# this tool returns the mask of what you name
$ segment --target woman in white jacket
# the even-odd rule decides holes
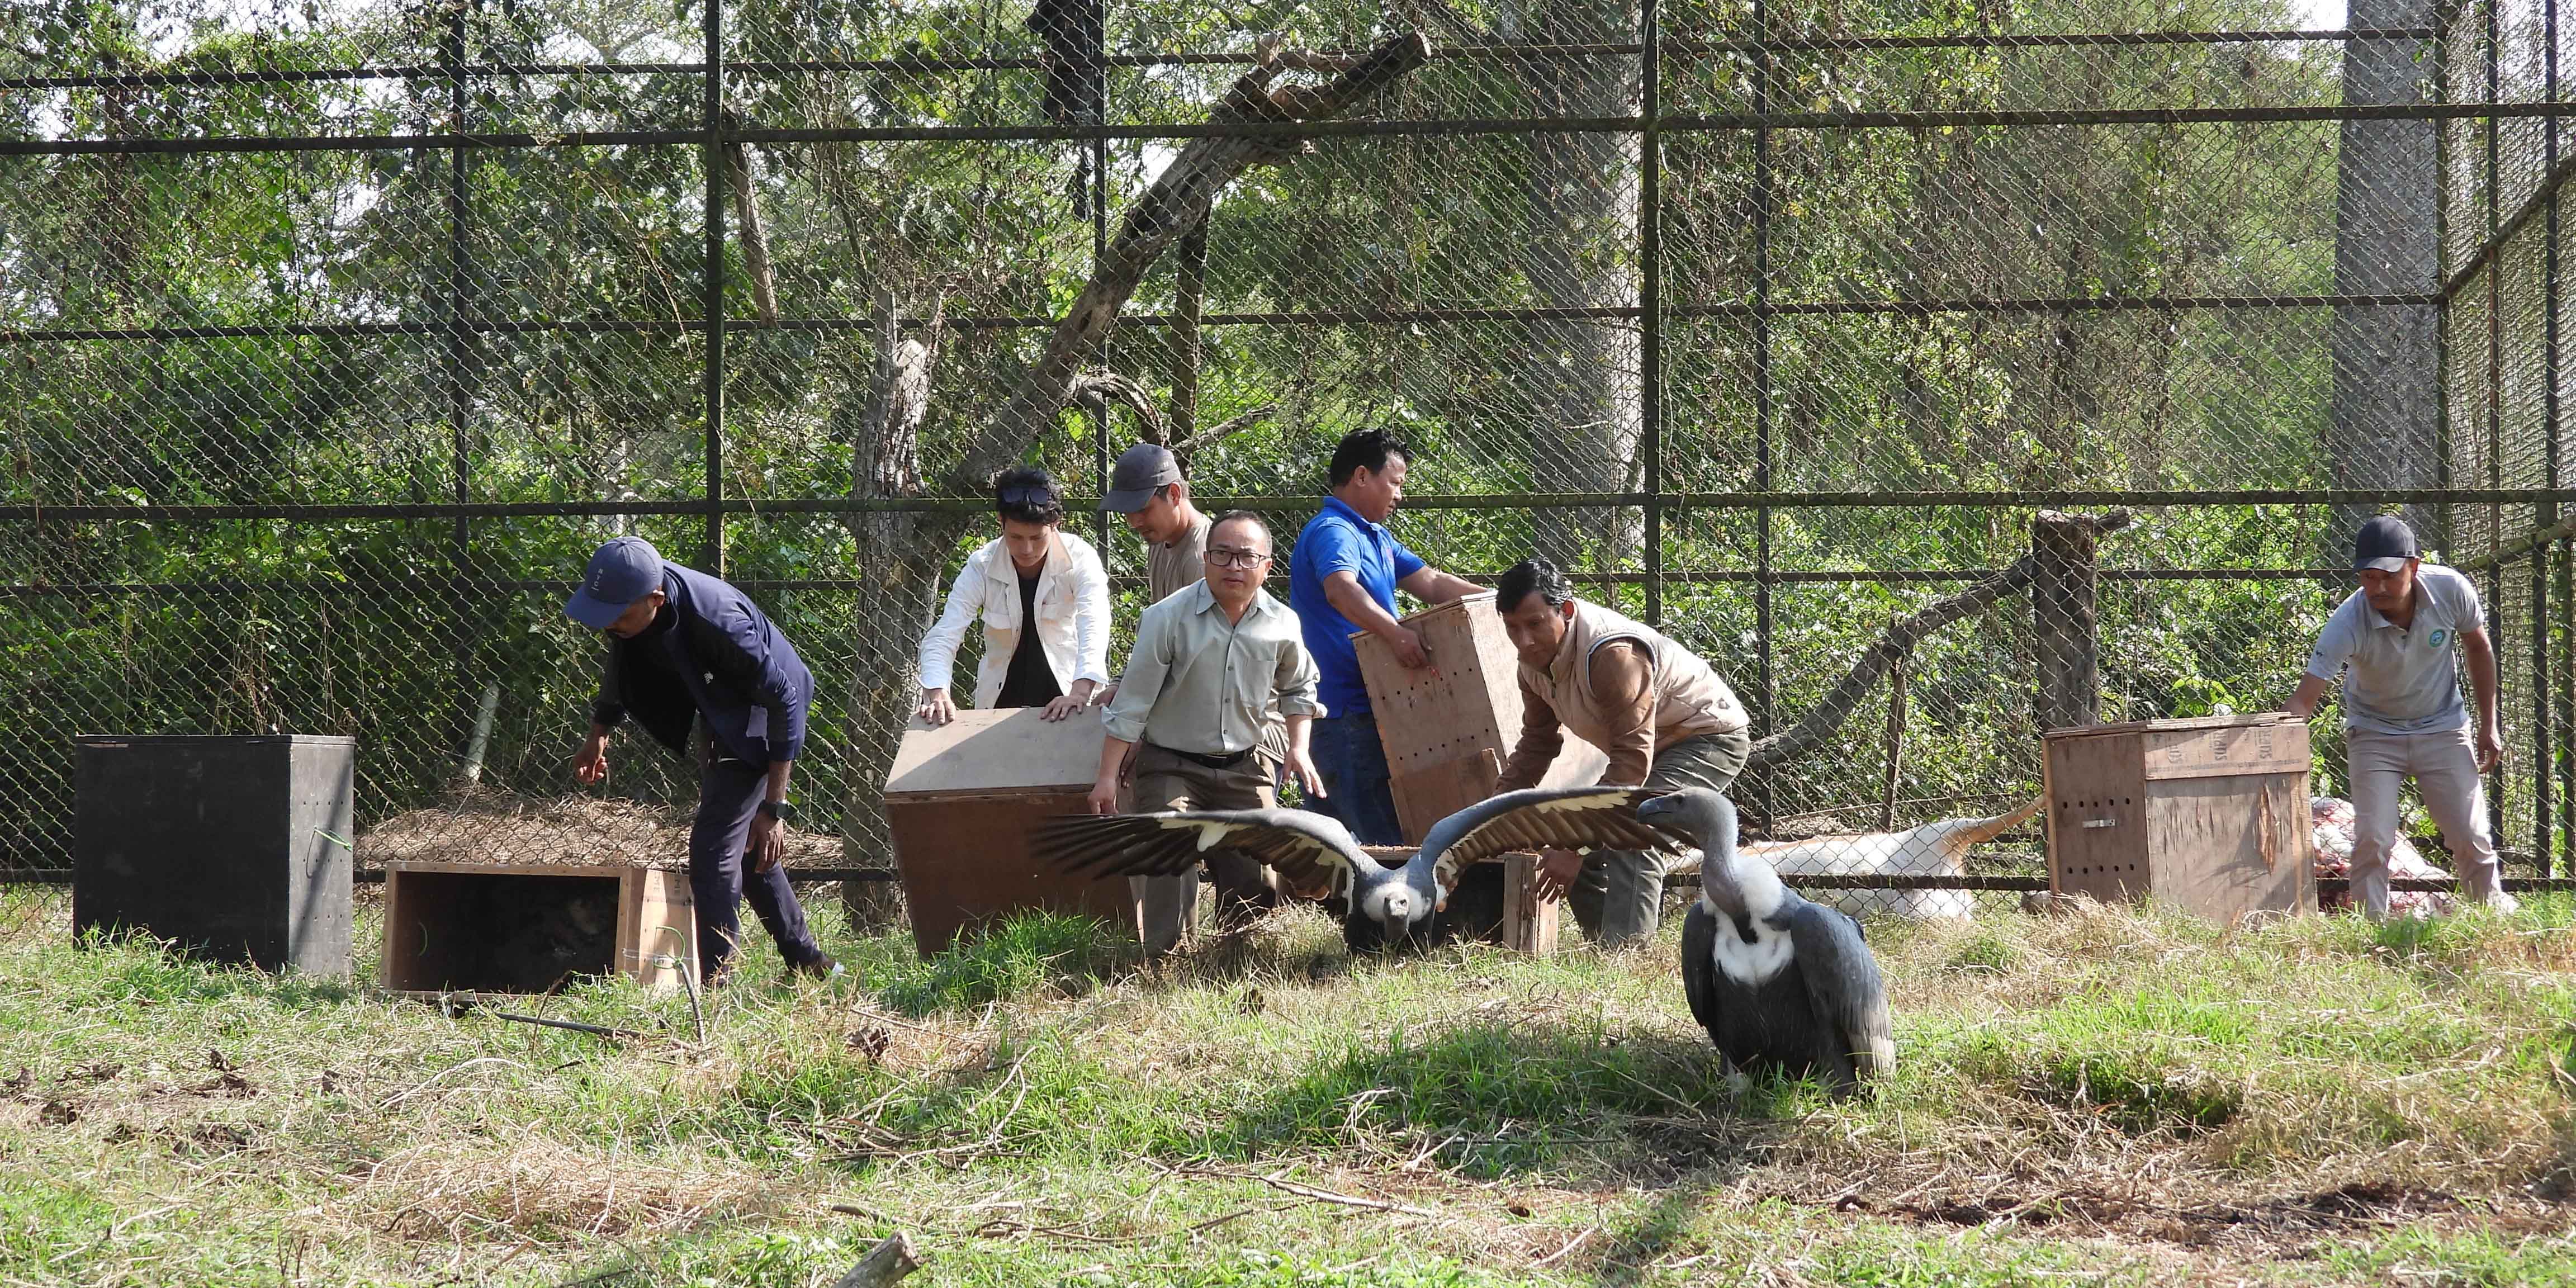
[[[1090,706],[1095,692],[1108,681],[1106,658],[1110,629],[1106,570],[1091,544],[1061,529],[1065,510],[1050,477],[1041,469],[1014,468],[996,477],[996,500],[1002,536],[973,552],[953,584],[940,617],[923,639],[917,659],[921,687],[918,715],[933,725],[952,721],[955,711],[949,691],[956,653],[972,620],[981,618],[986,643],[971,702],[977,708],[1044,706],[1044,719],[1061,720]]]

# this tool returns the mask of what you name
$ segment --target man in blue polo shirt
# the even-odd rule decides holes
[[[1427,565],[1383,527],[1401,500],[1411,451],[1383,429],[1364,429],[1347,434],[1335,449],[1328,472],[1330,491],[1320,512],[1300,533],[1292,554],[1290,599],[1321,677],[1318,695],[1327,715],[1312,722],[1312,758],[1324,778],[1328,796],[1308,805],[1336,816],[1362,844],[1401,844],[1402,836],[1391,795],[1389,770],[1350,636],[1363,630],[1382,639],[1406,668],[1421,668],[1430,661],[1417,633],[1397,621],[1395,591],[1400,588],[1432,605],[1449,603],[1483,588]]]

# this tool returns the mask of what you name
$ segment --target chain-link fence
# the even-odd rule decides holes
[[[2448,562],[2476,567],[2499,657],[2509,751],[2492,803],[2514,867],[2549,875],[2576,805],[2564,779],[2576,663],[2558,438],[2558,41],[2553,0],[2357,0],[2348,18],[2273,2],[1786,6],[1760,0],[1359,3],[1226,12],[1168,3],[506,0],[41,1],[0,11],[0,410],[9,478],[0,543],[0,868],[33,877],[68,865],[72,734],[284,731],[358,736],[362,862],[394,852],[682,846],[672,818],[564,805],[600,650],[558,612],[588,550],[623,531],[742,584],[774,615],[818,676],[815,733],[797,780],[823,866],[885,863],[877,785],[914,696],[914,648],[962,554],[991,535],[987,480],[1028,461],[1094,496],[1118,447],[1152,437],[1184,449],[1197,493],[1303,520],[1340,434],[1389,426],[1418,449],[1398,530],[1436,566],[1479,577],[1536,551],[1712,659],[1772,735],[1799,725],[1899,619],[2006,575],[1854,701],[1828,732],[1744,784],[1757,824],[1791,837],[2004,813],[2036,794],[2043,726],[2276,707],[2339,595],[2352,527],[2401,506]],[[694,783],[640,740],[620,745],[615,794],[668,810]],[[2084,539],[2100,566],[2031,553],[2043,510],[2136,517]],[[1140,547],[1108,519],[1080,516],[1119,580],[1121,637],[1142,604]],[[2027,828],[1959,870],[1989,876],[2039,870]],[[2322,781],[2341,782],[2339,741],[2320,721]]]

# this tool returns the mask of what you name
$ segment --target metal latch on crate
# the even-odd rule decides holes
[[[2085,830],[2114,828],[2118,825],[2118,820],[2114,818],[2084,819],[2079,826]]]

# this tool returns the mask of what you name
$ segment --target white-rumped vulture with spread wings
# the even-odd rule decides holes
[[[1841,1095],[1856,1090],[1859,1082],[1893,1068],[1895,1056],[1889,1009],[1881,974],[1856,922],[1838,910],[1809,902],[1787,889],[1769,863],[1738,853],[1736,811],[1724,797],[1702,789],[1686,789],[1641,804],[1639,818],[1693,843],[1702,853],[1703,891],[1684,923],[1681,969],[1689,1005],[1727,1061],[1747,1074],[1778,1070],[1794,1077],[1815,1075]]]
[[[1187,871],[1212,850],[1231,849],[1273,868],[1300,890],[1326,887],[1346,902],[1345,939],[1354,952],[1435,942],[1446,934],[1444,906],[1462,871],[1477,862],[1514,851],[1615,849],[1684,854],[1688,846],[1639,819],[1638,808],[1655,794],[1642,788],[1584,787],[1517,791],[1494,796],[1434,824],[1415,857],[1401,868],[1386,868],[1367,855],[1337,819],[1295,809],[1055,816],[1041,821],[1031,835],[1032,856],[1064,870],[1110,876],[1165,876]]]

